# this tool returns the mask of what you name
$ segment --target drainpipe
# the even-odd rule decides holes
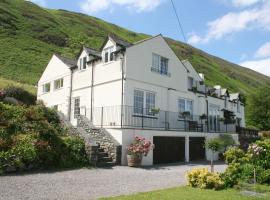
[[[91,85],[91,106],[90,117],[90,121],[93,122],[93,93],[94,79],[94,62],[93,60],[92,66],[92,70]]]
[[[124,88],[124,55],[122,54],[123,57],[119,59],[121,59],[121,68],[122,72],[121,83],[121,129],[123,125],[123,104]]]
[[[68,120],[71,121],[71,110],[72,96],[73,81],[73,69],[69,69],[71,70],[70,85],[69,98],[68,114]]]

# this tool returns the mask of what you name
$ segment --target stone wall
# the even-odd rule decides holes
[[[86,132],[88,136],[91,141],[96,143],[98,147],[104,149],[104,150],[112,159],[115,164],[121,164],[121,157],[122,147],[106,130],[106,129],[101,128],[97,128],[93,126],[91,122],[84,116],[79,116],[78,119],[78,123],[77,127],[82,129]]]

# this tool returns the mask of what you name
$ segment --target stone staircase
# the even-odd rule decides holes
[[[120,165],[121,163],[121,146],[106,130],[106,129],[94,127],[92,123],[84,116],[79,116],[78,118],[77,129],[79,133],[80,136],[83,137],[86,142],[86,150],[89,157],[90,162],[99,167],[103,167],[116,165]]]

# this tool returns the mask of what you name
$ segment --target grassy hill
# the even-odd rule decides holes
[[[136,33],[107,22],[97,18],[78,13],[71,12],[63,10],[52,10],[42,8],[30,2],[19,0],[0,0],[0,7],[0,77],[11,80],[32,85],[36,84],[42,72],[46,66],[53,53],[59,53],[71,57],[75,57],[83,44],[98,49],[102,44],[108,33],[113,33],[130,42],[135,42],[150,36],[144,34]],[[207,84],[212,85],[219,84],[230,89],[232,91],[239,91],[247,95],[254,93],[259,86],[270,85],[270,78],[251,70],[242,67],[206,53],[189,45],[167,38],[168,42],[180,59],[189,59],[197,71],[205,74]]]

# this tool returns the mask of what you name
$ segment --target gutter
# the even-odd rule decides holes
[[[121,83],[121,129],[123,125],[123,104],[124,88],[124,61],[125,61],[124,57],[125,57],[123,53],[122,56],[123,54],[123,58],[119,58],[121,59],[121,68],[122,72]]]
[[[92,123],[93,119],[93,93],[94,79],[94,61],[92,64],[92,70],[91,85],[91,107],[90,120]]]
[[[72,96],[73,82],[73,70],[74,69],[70,68],[71,71],[70,84],[69,99],[68,115],[68,120],[71,121],[71,110]]]

